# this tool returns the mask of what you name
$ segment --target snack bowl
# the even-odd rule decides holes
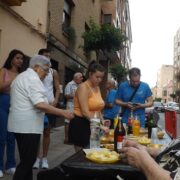
[[[139,132],[141,134],[139,135],[143,135],[147,134],[147,130],[143,128],[141,128]]]
[[[151,143],[151,139],[148,138],[144,136],[140,138],[139,137],[138,143],[142,145],[147,145]]]
[[[111,150],[114,150],[114,144],[102,144],[101,147],[104,148]]]
[[[158,131],[160,132],[157,132],[157,136],[159,139],[163,139],[163,138],[165,134],[166,133],[162,131]]]
[[[137,136],[135,136],[131,134],[132,135],[127,136],[127,139],[133,141],[138,141],[139,139],[139,137]]]
[[[162,147],[162,144],[148,144],[147,147],[149,147],[159,149]]]
[[[108,137],[107,136],[104,136],[100,137],[100,143],[103,144],[107,144],[108,142]]]
[[[114,129],[110,129],[108,134],[110,134],[108,135],[114,137]]]

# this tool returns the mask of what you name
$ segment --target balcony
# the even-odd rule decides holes
[[[26,0],[2,0],[3,2],[10,6],[21,6],[22,2],[26,2]]]

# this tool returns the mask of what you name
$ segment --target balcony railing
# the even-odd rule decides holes
[[[27,0],[2,0],[3,2],[10,6],[21,6],[22,2],[25,2]]]

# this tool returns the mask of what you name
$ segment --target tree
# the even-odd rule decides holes
[[[124,68],[121,64],[117,64],[112,66],[111,66],[109,71],[115,80],[117,80],[118,84],[119,83],[124,80],[126,79],[127,72],[126,68]]]
[[[103,24],[102,26],[98,26],[93,20],[92,17],[89,22],[90,28],[87,32],[86,30],[82,35],[83,40],[84,38],[84,45],[83,47],[84,51],[95,51],[97,56],[97,59],[99,59],[99,53],[100,51],[104,53],[105,57],[109,51],[109,53],[117,51],[125,47],[124,44],[124,43],[127,39],[127,38],[120,29],[108,24]]]
[[[162,98],[158,98],[160,97],[156,98],[155,98],[154,102],[155,101],[161,102]]]
[[[173,100],[174,101],[176,97],[176,95],[177,94],[174,93],[170,94],[170,96]]]

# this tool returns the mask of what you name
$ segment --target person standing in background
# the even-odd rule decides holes
[[[104,117],[105,120],[110,120],[110,129],[113,129],[114,127],[114,119],[117,114],[118,114],[120,106],[115,103],[115,99],[117,90],[115,88],[115,81],[113,80],[108,80],[106,84],[107,95],[105,99]]]
[[[82,73],[78,72],[76,72],[73,77],[73,80],[68,83],[65,88],[65,97],[67,100],[66,105],[66,109],[72,111],[73,113],[74,109],[74,99],[73,101],[75,93],[75,92],[79,85],[82,81],[83,80],[83,76]],[[67,119],[65,119],[65,138],[64,143],[68,143],[68,134],[69,124],[69,120]]]
[[[48,100],[49,104],[55,107],[57,106],[59,100],[60,94],[59,84],[60,84],[58,72],[54,69],[50,68],[49,72],[43,81],[46,91],[46,93]],[[39,168],[48,169],[49,167],[47,157],[48,152],[50,143],[50,130],[52,125],[53,127],[53,123],[55,120],[56,116],[55,116],[51,114],[46,114],[46,115],[45,119],[47,120],[48,118],[48,125],[45,126],[43,133],[43,137],[42,150],[43,150],[42,159],[40,156],[40,149],[39,151],[37,159],[33,167],[34,168]],[[42,55],[50,59],[50,50],[48,49],[40,49],[38,53],[40,55]],[[46,123],[47,125],[47,122]]]
[[[120,84],[118,89],[115,102],[122,107],[122,112],[123,116],[122,118],[123,122],[128,123],[128,117],[130,117],[130,114],[132,110],[134,114],[137,115],[139,120],[140,120],[141,125],[144,129],[145,125],[145,108],[147,107],[151,107],[153,104],[153,99],[151,90],[148,84],[140,81],[141,73],[140,69],[135,67],[129,70],[129,81],[123,82]]]
[[[9,174],[14,174],[16,165],[15,158],[15,140],[14,133],[10,132],[7,131],[8,116],[9,112],[10,102],[10,86],[12,82],[21,71],[21,68],[23,63],[24,55],[22,51],[15,49],[9,53],[7,60],[6,60],[4,65],[0,70],[0,177],[3,177],[4,163],[4,155],[5,145],[6,147],[6,154],[7,158],[6,159],[5,172]]]

